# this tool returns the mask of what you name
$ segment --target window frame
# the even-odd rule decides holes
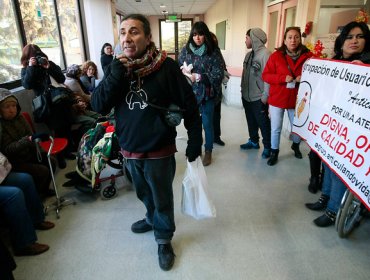
[[[23,22],[21,10],[19,0],[13,0],[13,4],[15,19],[19,33],[21,45],[22,50],[27,44],[27,39]],[[79,26],[79,30],[81,30],[79,36],[81,36],[81,49],[82,61],[86,60],[87,56],[86,49],[86,45],[85,32],[84,27],[82,23],[82,10],[81,5],[79,0],[74,0],[77,11],[76,17],[76,21]],[[56,25],[58,30],[58,34],[61,54],[64,65],[67,67],[66,53],[65,52],[60,22],[59,18],[59,14],[57,0],[53,0],[54,7],[54,11],[56,16]],[[0,83],[0,87],[5,88],[10,90],[21,86],[21,78],[16,80],[11,81],[4,83]],[[65,72],[65,68],[61,71]]]

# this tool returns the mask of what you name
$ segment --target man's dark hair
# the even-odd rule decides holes
[[[148,20],[144,15],[140,14],[129,14],[124,17],[121,22],[122,22],[129,19],[137,20],[141,22],[142,22],[143,26],[144,34],[147,36],[151,35],[151,29],[150,24]]]

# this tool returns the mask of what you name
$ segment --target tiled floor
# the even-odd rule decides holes
[[[50,251],[38,256],[15,258],[18,266],[14,273],[17,280],[64,279],[181,279],[186,280],[201,279],[350,279],[369,279],[370,271],[370,223],[368,219],[347,239],[340,239],[334,228],[317,228],[311,221],[321,214],[304,208],[304,202],[314,201],[319,197],[307,191],[309,173],[308,148],[303,144],[304,159],[295,159],[286,138],[282,139],[279,163],[271,168],[260,156],[262,150],[241,151],[239,145],[247,139],[247,131],[243,110],[224,106],[222,110],[222,127],[226,147],[216,146],[213,153],[214,163],[206,168],[210,191],[217,209],[217,219],[197,221],[180,213],[181,193],[181,183],[185,168],[186,133],[181,126],[178,135],[177,172],[174,184],[176,222],[177,226],[173,244],[177,257],[173,269],[168,272],[160,271],[157,259],[157,248],[152,232],[134,235],[130,230],[131,223],[144,217],[144,208],[127,185],[120,189],[117,197],[107,201],[101,200],[99,194],[86,194],[70,188],[60,188],[61,192],[77,200],[77,205],[65,207],[61,212],[61,217],[57,220],[54,213],[49,213],[48,218],[56,223],[56,228],[46,232],[38,232],[39,241],[50,245]],[[74,162],[69,162],[66,172],[74,169]],[[58,182],[63,182],[63,176],[59,171]]]

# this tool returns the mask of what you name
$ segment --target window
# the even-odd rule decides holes
[[[63,69],[65,68],[64,62],[61,55],[61,50],[60,46],[59,33],[57,26],[54,3],[50,1],[37,0],[33,1],[21,0],[19,1],[26,38],[27,44],[33,44],[38,45],[51,61],[57,64]]]
[[[26,45],[31,43],[38,45],[49,58],[63,69],[72,64],[81,64],[85,59],[85,55],[83,51],[83,40],[81,26],[79,22],[79,10],[77,0],[4,0],[0,2],[0,38],[1,42],[0,53],[0,84],[10,83],[20,79],[20,60],[22,53],[22,48]]]
[[[72,64],[76,64],[81,65],[85,61],[84,56],[82,49],[83,44],[81,36],[78,35],[82,33],[79,23],[78,25],[78,15],[79,15],[77,6],[75,4],[75,0],[64,0],[60,1],[57,1],[58,5],[57,5],[61,30],[62,39],[64,51],[66,58],[67,66]]]
[[[218,43],[219,47],[221,50],[225,50],[226,32],[226,21],[222,21],[222,22],[216,24],[216,36],[218,40]]]
[[[21,41],[21,37],[17,27],[16,17],[14,11],[15,11],[12,0],[4,0],[0,2],[0,70],[0,84],[7,83],[15,80],[20,79],[20,73],[21,67],[20,62],[22,47]]]
[[[160,20],[160,48],[168,53],[168,55],[174,59],[177,59],[178,54],[184,46],[185,46],[191,31],[192,21],[191,19],[187,20],[183,20],[179,22],[167,22],[164,20]]]

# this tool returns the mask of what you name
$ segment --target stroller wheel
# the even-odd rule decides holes
[[[101,188],[100,193],[102,198],[105,199],[111,199],[117,194],[117,190],[115,186],[112,184],[110,185],[108,185]]]

